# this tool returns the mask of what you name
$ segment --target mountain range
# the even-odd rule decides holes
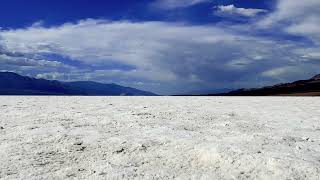
[[[301,80],[290,83],[276,84],[278,85],[264,87],[260,88],[246,89],[241,89],[233,91],[227,92],[229,93],[212,94],[208,94],[208,96],[320,96],[320,74],[319,74],[307,80]]]
[[[64,82],[53,80],[38,79],[20,75],[12,72],[0,72],[0,95],[60,95],[99,96],[157,96],[154,93],[140,90],[134,88],[121,86],[116,84],[104,84],[96,82],[90,81]]]
[[[157,94],[129,87],[126,87],[115,84],[106,84],[90,81],[65,82],[53,80],[40,79],[24,76],[11,72],[0,72],[0,95],[62,95],[85,96],[157,96]],[[262,88],[240,89],[224,93],[216,92],[199,94],[201,93],[190,93],[191,96],[195,95],[198,96],[320,96],[320,74],[306,80],[301,80],[290,83],[286,83],[263,87]]]

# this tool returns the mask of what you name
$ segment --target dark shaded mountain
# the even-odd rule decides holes
[[[21,76],[17,74],[9,72],[0,72],[0,94],[5,95],[73,95],[77,94],[81,95],[85,95],[85,92],[73,89],[62,83],[58,81],[52,81],[41,79],[36,79],[24,76]]]
[[[306,80],[301,80],[290,83],[278,84],[273,86],[269,86],[261,88],[251,89],[241,89],[229,92],[229,93],[214,94],[210,94],[208,95],[219,96],[320,96],[320,74],[319,74],[310,79]]]
[[[114,84],[105,84],[94,82],[87,81],[79,82],[64,82],[33,78],[19,75],[15,73],[9,72],[0,72],[0,95],[71,95],[94,96],[149,96],[154,96],[157,94],[128,87],[126,87]]]
[[[89,81],[78,81],[80,82],[75,82],[63,83],[71,87],[75,90],[81,90],[87,93],[87,95],[103,95],[116,96],[120,95],[131,96],[155,96],[156,94],[150,92],[144,91],[139,90],[134,88],[126,87],[115,84],[105,84]]]

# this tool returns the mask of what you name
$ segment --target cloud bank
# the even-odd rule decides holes
[[[280,28],[284,31],[291,34],[304,36],[308,38],[319,45],[320,41],[320,0],[306,0],[302,1],[298,0],[279,0],[274,13],[272,13],[266,17],[263,21],[261,21],[259,25],[264,28],[269,28],[273,27]]]

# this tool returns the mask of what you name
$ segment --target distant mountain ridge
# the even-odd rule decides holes
[[[307,80],[301,80],[290,83],[278,84],[273,86],[269,86],[261,88],[247,89],[241,89],[233,91],[226,93],[214,94],[210,94],[208,95],[215,96],[282,96],[280,95],[287,96],[320,96],[320,74],[319,74]]]
[[[121,86],[116,84],[104,84],[91,81],[67,82],[63,82],[52,80],[38,79],[20,75],[15,73],[9,72],[0,72],[0,95],[68,95],[91,96],[156,96],[156,94],[150,92],[139,90],[134,88]]]

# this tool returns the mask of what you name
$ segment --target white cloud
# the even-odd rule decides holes
[[[211,1],[209,0],[158,0],[152,3],[153,8],[154,7],[162,9],[172,9],[183,8],[195,5],[200,3],[209,2]]]
[[[222,16],[238,16],[249,17],[253,17],[261,13],[265,13],[268,12],[268,11],[264,9],[260,9],[244,8],[240,8],[236,7],[232,4],[230,5],[225,5],[227,6],[221,5],[216,7],[217,9],[216,14]]]
[[[298,78],[299,80],[304,79],[308,79],[314,76],[318,71],[320,67],[320,65],[318,64],[311,66],[307,64],[297,64],[299,65],[295,65],[289,66],[290,65],[285,65],[281,67],[277,67],[272,69],[270,69],[261,73],[262,76],[274,79],[278,81],[278,82],[282,82],[287,83],[285,82],[297,80],[297,77],[300,77]]]
[[[316,47],[318,48],[302,48],[298,49],[293,52],[294,53],[300,57],[301,57],[301,60],[304,61],[308,62],[313,61],[320,61],[320,47]]]
[[[258,23],[260,27],[266,28],[270,28],[274,27],[278,29],[282,29],[285,32],[295,35],[299,35],[304,36],[310,39],[315,43],[319,45],[320,43],[320,0],[278,0],[275,11]]]
[[[279,78],[284,75],[288,74],[288,71],[297,71],[297,69],[295,67],[285,66],[284,67],[280,67],[272,69],[262,72],[262,74],[263,76],[275,78]]]
[[[36,78],[41,79],[45,79],[56,80],[63,79],[61,78],[65,79],[65,74],[63,73],[53,72],[49,72],[51,73],[44,73],[38,74],[37,73]]]

